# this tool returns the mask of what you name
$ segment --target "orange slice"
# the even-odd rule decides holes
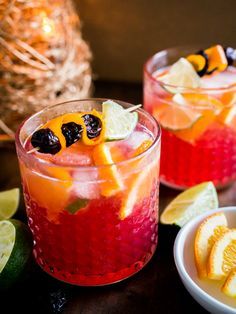
[[[122,199],[122,205],[120,210],[119,217],[122,220],[126,218],[132,213],[135,206],[135,205],[139,203],[146,198],[149,197],[153,188],[153,185],[158,174],[158,163],[155,159],[155,161],[145,167],[142,171],[135,175],[134,175],[130,184],[127,184],[128,186],[124,196]]]
[[[217,213],[207,217],[201,224],[198,228],[195,239],[194,246],[195,261],[199,277],[202,278],[207,278],[207,262],[213,245],[218,238],[223,234],[224,234],[227,229],[227,221],[225,215],[222,213]]]
[[[123,183],[117,169],[116,165],[112,164],[114,163],[112,157],[110,150],[107,144],[106,143],[102,143],[94,147],[93,154],[93,159],[96,166],[100,166],[99,171],[100,182],[99,182],[101,194],[106,197],[110,197],[118,192],[123,189]]]
[[[208,56],[208,71],[209,73],[215,70],[222,71],[223,71],[227,68],[228,64],[228,62],[223,48],[221,45],[217,45],[207,49],[204,51]]]
[[[193,94],[184,94],[182,95],[185,101],[186,105],[195,110],[201,117],[194,122],[188,129],[184,130],[180,129],[174,132],[177,137],[183,140],[191,143],[198,139],[207,129],[209,125],[213,123],[215,119],[217,114],[222,110],[223,104],[217,99],[213,97],[208,95],[198,94]]]
[[[233,105],[236,105],[236,91],[231,91],[229,92],[223,93],[222,97],[221,95],[221,100],[224,105],[225,106],[229,107]],[[236,88],[236,85],[235,86]]]
[[[208,262],[208,278],[216,280],[220,280],[226,277],[232,269],[236,267],[236,229],[230,229],[223,234],[214,244],[211,251]]]
[[[181,106],[177,104],[173,104],[169,103],[164,103],[158,105],[158,106],[154,108],[153,115],[160,123],[162,127],[168,130],[173,131],[183,130],[187,129],[187,130],[191,128],[201,116],[199,113],[192,109],[187,107]],[[171,101],[171,99],[168,100]]]
[[[225,108],[222,112],[218,117],[218,120],[226,125],[230,127],[234,130],[236,131],[236,105],[233,105],[233,106]]]
[[[135,151],[133,155],[134,157],[139,155],[145,151],[152,145],[153,141],[154,140],[144,140],[141,144]]]
[[[199,72],[203,70],[206,66],[206,60],[203,55],[197,54],[193,54],[186,57],[188,58],[186,58],[193,66],[197,73],[198,72]]]
[[[103,120],[103,114],[99,112],[94,109],[90,112],[70,113],[68,113],[64,114],[49,121],[43,126],[41,127],[46,128],[50,128],[59,139],[60,143],[61,143],[62,149],[66,147],[66,141],[61,129],[62,125],[66,123],[73,122],[80,124],[83,128],[82,139],[84,144],[90,146],[96,145],[103,141],[104,141],[105,128],[105,124]],[[82,116],[86,114],[91,114],[97,117],[101,120],[102,124],[102,128],[101,132],[99,136],[93,139],[89,139],[87,135],[86,128],[84,121],[82,117]]]
[[[72,184],[69,174],[62,169],[58,167],[50,167],[48,171],[50,173],[56,178],[58,178],[58,180],[47,177],[35,172],[28,168],[22,163],[20,163],[20,167],[24,183],[26,186],[31,199],[37,203],[40,206],[47,209],[47,216],[50,221],[57,222],[59,213],[64,210],[64,209],[67,204],[70,195],[69,190]]]
[[[231,297],[236,298],[236,269],[233,269],[228,276],[222,288],[222,292],[226,294],[227,296]]]

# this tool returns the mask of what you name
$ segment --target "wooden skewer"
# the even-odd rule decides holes
[[[133,106],[124,110],[127,112],[132,112],[142,107],[142,105],[140,104]]]
[[[27,154],[29,154],[39,151],[40,148],[38,147],[36,147],[32,149],[28,151],[27,150]]]

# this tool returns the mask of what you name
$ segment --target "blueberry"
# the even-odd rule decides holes
[[[85,126],[86,124],[87,135],[89,139],[92,139],[100,135],[102,128],[102,124],[101,120],[97,117],[91,114],[86,114],[82,116],[84,120]]]
[[[57,136],[48,128],[44,129],[40,129],[34,132],[31,138],[31,143],[33,147],[39,147],[39,152],[44,153],[51,154],[55,154],[59,152],[61,148],[61,145],[59,140]]]
[[[82,135],[82,133],[83,129],[81,125],[77,124],[74,122],[68,122],[70,123],[63,124],[61,128],[63,134],[66,140],[66,146],[68,147],[75,143],[76,142],[81,139]]]
[[[235,49],[231,47],[226,47],[228,48],[224,48],[225,53],[228,63],[228,65],[233,65],[233,64],[236,59],[236,51]]]

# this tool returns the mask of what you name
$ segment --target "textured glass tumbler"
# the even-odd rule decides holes
[[[234,68],[224,75],[235,75],[235,84],[229,87],[219,88],[205,88],[191,89],[165,84],[158,79],[158,74],[164,73],[168,67],[181,58],[199,50],[199,47],[183,47],[165,50],[157,53],[147,61],[144,67],[144,108],[157,119],[162,128],[162,153],[160,175],[160,181],[171,187],[183,189],[200,183],[206,181],[213,181],[216,186],[220,188],[229,185],[236,177],[236,124],[230,123],[226,117],[230,114],[236,115],[236,72]],[[172,121],[177,121],[183,112],[187,115],[196,117],[196,121],[184,129],[179,128],[166,127],[166,116],[163,112],[163,108],[168,110],[169,119],[171,115]],[[176,104],[173,97],[177,94],[184,98],[184,104]]]
[[[16,144],[22,179],[28,222],[34,238],[34,255],[38,264],[48,273],[58,279],[72,284],[93,286],[113,283],[129,277],[141,269],[150,259],[154,253],[157,243],[160,146],[160,129],[156,121],[144,110],[138,110],[140,125],[149,131],[153,138],[153,144],[144,152],[137,156],[116,164],[103,166],[80,166],[64,164],[56,165],[40,159],[35,155],[26,153],[25,144],[34,131],[42,124],[59,115],[70,112],[83,112],[95,109],[101,112],[103,99],[87,99],[89,100],[72,101],[50,107],[32,116],[21,125],[16,136]],[[108,197],[99,194],[99,184],[108,184],[109,181],[99,179],[99,173],[109,168],[116,168],[124,185],[122,191]],[[77,194],[87,193],[86,208],[73,214],[67,210],[69,204],[75,193]],[[129,199],[130,212],[121,216],[121,208],[126,200]],[[139,181],[139,189],[135,192],[132,181],[136,177]],[[119,101],[118,103],[127,109],[132,105]],[[68,173],[73,179],[68,179]]]

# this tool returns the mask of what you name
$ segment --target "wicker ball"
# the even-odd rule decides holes
[[[41,109],[51,104],[70,99],[76,99],[89,97],[92,79],[91,69],[90,65],[91,55],[89,48],[81,36],[79,19],[70,0],[2,0],[0,3],[0,120],[9,128],[15,130],[20,121],[28,115]]]

